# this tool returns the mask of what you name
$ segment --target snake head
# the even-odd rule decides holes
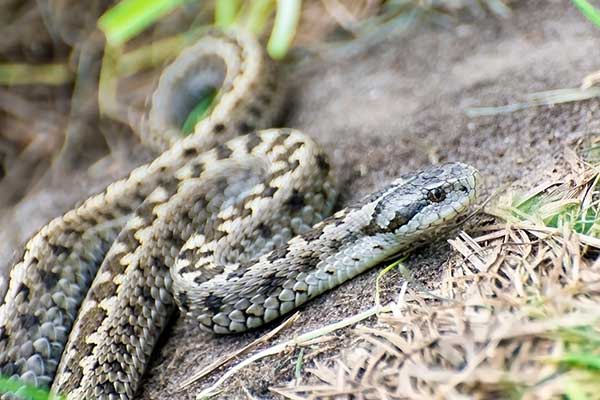
[[[476,197],[478,182],[480,178],[478,171],[474,168],[468,165],[460,163],[449,163],[428,168],[419,172],[401,178],[388,187],[374,207],[373,220],[370,225],[370,229],[388,233],[392,233],[406,243],[430,237],[453,226],[450,222],[465,213]]]

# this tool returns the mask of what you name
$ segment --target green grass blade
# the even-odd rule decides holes
[[[119,103],[117,100],[117,92],[118,76],[116,72],[116,60],[121,57],[121,48],[117,48],[110,46],[106,46],[103,55],[98,87],[98,104],[100,112],[104,114],[111,115],[118,113]]]
[[[383,268],[378,274],[376,278],[375,285],[375,303],[380,306],[380,282],[384,275],[385,275],[391,270],[397,267],[402,265],[402,264],[407,258],[408,257],[403,257],[399,259]]]
[[[159,19],[174,9],[188,0],[123,0],[107,11],[99,18],[98,23],[99,28],[103,31],[106,36],[108,43],[113,46],[119,46],[138,34]]]
[[[0,85],[16,85],[33,84],[56,85],[60,85],[73,81],[73,75],[66,64],[50,64],[40,65],[18,64],[0,64]]]
[[[19,397],[25,400],[46,400],[50,398],[50,392],[47,390],[38,388],[34,386],[26,384],[20,381],[2,376],[0,376],[0,394],[9,393],[16,393],[18,390]],[[61,396],[53,395],[52,398],[58,400],[65,399]]]
[[[578,354],[574,353],[575,354],[567,354],[559,358],[560,362],[573,367],[577,367],[589,370],[600,371],[600,355],[585,353]]]
[[[585,0],[572,0],[573,3],[580,11],[585,17],[597,26],[600,27],[600,11],[592,5],[589,1]]]
[[[166,60],[175,58],[190,42],[184,34],[179,34],[171,37],[155,41],[148,45],[142,46],[123,54],[116,59],[117,64],[116,69],[119,76],[124,77],[132,75],[146,68],[150,68],[162,65]]]
[[[275,0],[256,0],[250,3],[245,22],[246,29],[257,35],[261,34],[266,26],[269,18],[275,9],[276,4]]]
[[[194,129],[198,121],[202,120],[206,116],[210,110],[212,104],[217,94],[217,90],[213,88],[207,91],[207,93],[203,95],[201,99],[188,115],[182,126],[181,130],[183,135],[186,136],[194,132]]]
[[[232,25],[235,21],[239,9],[241,4],[241,0],[217,0],[215,4],[215,26],[222,28],[226,28]]]
[[[581,326],[569,328],[564,328],[560,329],[560,338],[565,342],[572,344],[585,345],[590,347],[586,348],[596,348],[600,347],[600,334],[591,324],[586,326]]]
[[[301,0],[278,0],[276,14],[273,29],[267,45],[267,50],[270,56],[274,59],[282,59],[287,53],[295,35],[297,26],[300,18],[301,8],[302,3]]]
[[[302,371],[304,364],[304,350],[305,349],[301,348],[298,356],[295,363],[294,372],[294,376],[296,380],[300,381],[302,377]]]

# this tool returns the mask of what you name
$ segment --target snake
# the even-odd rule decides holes
[[[2,398],[22,398],[28,385],[50,389],[71,399],[132,399],[159,337],[176,309],[203,330],[219,334],[243,332],[274,321],[310,300],[400,252],[408,252],[447,231],[476,198],[478,170],[460,162],[437,165],[401,177],[334,214],[339,188],[325,151],[308,135],[291,128],[274,128],[286,97],[276,63],[266,56],[257,38],[242,32],[210,32],[186,49],[161,73],[141,124],[142,141],[160,155],[41,228],[26,244],[19,261],[11,269],[9,286],[0,309],[0,374],[24,385]],[[202,96],[216,88],[216,96],[206,116],[195,124],[190,135],[182,135],[181,125]]]

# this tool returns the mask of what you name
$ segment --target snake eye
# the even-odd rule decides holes
[[[442,201],[446,198],[446,192],[439,188],[435,188],[431,190],[430,190],[427,195],[429,201],[436,203],[438,203]]]

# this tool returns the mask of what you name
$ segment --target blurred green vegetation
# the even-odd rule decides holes
[[[48,390],[38,388],[20,381],[6,377],[0,375],[0,393],[18,393],[18,396],[24,400],[47,400],[51,398],[55,400],[62,400],[65,398],[61,396],[52,396]]]
[[[587,0],[572,0],[573,3],[580,11],[585,17],[597,26],[600,27],[600,11],[595,7]]]
[[[297,35],[301,17],[304,10],[316,4],[306,0],[215,0],[204,2],[196,0],[121,0],[103,13],[95,22],[106,39],[98,89],[98,100],[100,114],[128,123],[123,114],[124,106],[118,101],[117,90],[119,81],[143,71],[161,67],[213,26],[225,30],[239,27],[266,38],[266,51],[273,59],[280,60],[287,56]],[[448,24],[452,14],[461,9],[468,9],[474,14],[481,14],[484,9],[500,16],[506,16],[510,11],[504,0],[386,0],[372,9],[368,15],[358,18],[348,28],[329,12],[322,13],[324,20],[329,19],[333,26],[338,25],[340,31],[348,30],[347,40],[333,44],[343,51],[348,51],[387,36],[390,32],[408,28],[419,21],[427,20],[434,23]],[[0,64],[0,85],[62,85],[77,82],[77,75],[70,62],[39,65],[15,64]],[[175,13],[184,14],[193,22],[178,28],[171,35],[143,36],[154,26],[167,25],[173,21],[168,18]],[[211,104],[202,97],[187,123],[206,113]],[[361,7],[367,4],[366,0],[349,3],[336,3],[341,7]],[[69,13],[69,8],[60,9],[58,13]],[[202,18],[196,18],[194,14],[202,14]],[[315,43],[317,49],[322,43]]]
[[[566,190],[562,187],[555,191],[542,191],[523,198],[513,204],[512,209],[512,215],[520,220],[529,221],[552,228],[562,228],[566,226],[578,233],[600,239],[600,172],[597,172],[589,181],[581,195],[572,197],[570,195],[575,193]]]

